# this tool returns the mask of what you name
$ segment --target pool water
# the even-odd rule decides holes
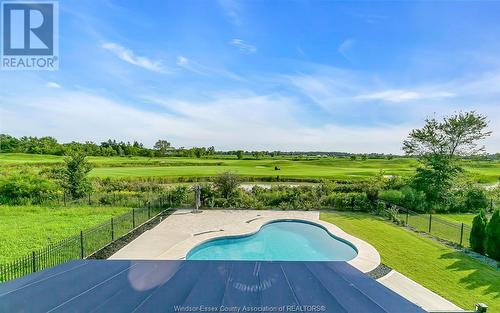
[[[240,237],[213,239],[192,249],[187,256],[187,260],[257,260],[280,261],[347,261],[353,259],[357,254],[353,246],[332,236],[322,227],[310,223],[298,221],[279,221],[264,225],[258,232],[252,235]]]

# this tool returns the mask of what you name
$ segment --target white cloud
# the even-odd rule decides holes
[[[232,39],[230,42],[230,44],[238,48],[240,51],[248,53],[255,53],[257,50],[256,46],[249,44],[240,39]]]
[[[230,71],[223,69],[219,69],[206,66],[201,64],[186,57],[181,55],[177,57],[176,65],[186,70],[202,75],[216,75],[221,76],[235,80],[242,81],[246,80],[244,78]]]
[[[152,71],[162,73],[166,73],[165,69],[162,65],[161,61],[155,61],[143,56],[137,56],[133,51],[122,46],[118,44],[110,42],[102,43],[102,48],[111,52],[117,56],[117,57],[126,62],[145,69]]]
[[[177,58],[176,65],[185,69],[189,71],[204,75],[206,74],[208,69],[200,64],[196,62],[194,62],[186,57],[182,56],[178,56]]]
[[[331,124],[314,126],[307,126],[300,120],[301,112],[300,104],[293,99],[276,95],[260,96],[248,93],[237,95],[222,94],[214,96],[213,100],[201,102],[183,101],[167,98],[157,99],[157,103],[167,107],[172,113],[152,112],[97,95],[83,92],[69,92],[61,90],[52,95],[33,99],[18,97],[9,105],[0,107],[0,114],[4,117],[3,128],[9,133],[17,136],[26,135],[51,135],[62,141],[77,141],[92,140],[98,142],[113,138],[120,140],[139,140],[151,146],[157,138],[167,138],[177,146],[214,145],[219,149],[295,150],[319,150],[365,152],[376,151],[398,153],[401,139],[408,132],[409,126],[372,128],[358,127],[345,127]]]
[[[230,22],[236,26],[241,26],[242,24],[242,20],[241,16],[243,11],[240,3],[235,0],[219,0],[218,3],[219,5],[222,9],[225,15],[229,18]]]
[[[444,92],[422,91],[400,90],[385,90],[378,92],[356,96],[355,95],[354,99],[361,100],[380,100],[390,102],[402,102],[418,100],[426,100],[433,99],[448,98],[455,97],[455,94],[450,92]]]
[[[348,54],[349,50],[353,47],[354,43],[354,40],[352,39],[348,39],[344,41],[343,41],[340,46],[339,45],[338,51],[343,57],[348,58]]]
[[[61,88],[63,87],[59,84],[55,82],[47,82],[46,85],[46,87],[51,88]]]

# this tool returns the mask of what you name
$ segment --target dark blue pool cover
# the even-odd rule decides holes
[[[82,260],[74,261],[9,282],[0,284],[0,312],[276,312],[302,312],[405,313],[425,311],[367,276],[345,262],[274,262],[252,261],[179,261]]]

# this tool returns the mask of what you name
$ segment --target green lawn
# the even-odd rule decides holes
[[[347,158],[317,158],[299,159],[278,157],[259,160],[251,159],[238,160],[234,158],[223,157],[201,158],[203,159],[174,157],[162,158],[132,157],[89,157],[90,161],[95,167],[91,173],[93,177],[199,177],[212,176],[225,171],[232,171],[243,176],[260,177],[307,178],[358,179],[365,179],[376,175],[382,170],[388,175],[406,176],[412,174],[418,165],[416,160],[407,158],[383,159],[351,160]],[[0,157],[0,167],[9,169],[27,167],[50,166],[62,161],[64,157],[54,156],[2,153]],[[479,182],[488,183],[498,182],[500,178],[500,161],[463,161],[465,168],[474,175]],[[281,171],[275,171],[274,166],[281,166]]]
[[[500,271],[475,260],[462,253],[458,252],[428,238],[422,236],[368,214],[358,213],[321,213],[321,219],[334,224],[351,234],[372,244],[379,252],[384,263],[461,307],[465,309],[472,309],[475,303],[482,302],[488,304],[490,312],[500,312]]]
[[[132,210],[130,208],[122,207],[75,207],[57,208],[37,206],[12,206],[0,205],[0,264],[7,262],[28,254],[32,251],[46,246],[51,243],[79,233],[79,231],[95,226],[113,217]]]
[[[461,223],[463,223],[467,225],[472,226],[472,221],[476,214],[469,213],[465,213],[463,214],[435,214],[435,215],[452,222]]]

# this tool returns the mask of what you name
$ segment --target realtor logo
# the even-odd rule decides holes
[[[1,4],[2,32],[1,67],[5,70],[56,70],[58,66],[58,3],[53,1],[3,1]]]

